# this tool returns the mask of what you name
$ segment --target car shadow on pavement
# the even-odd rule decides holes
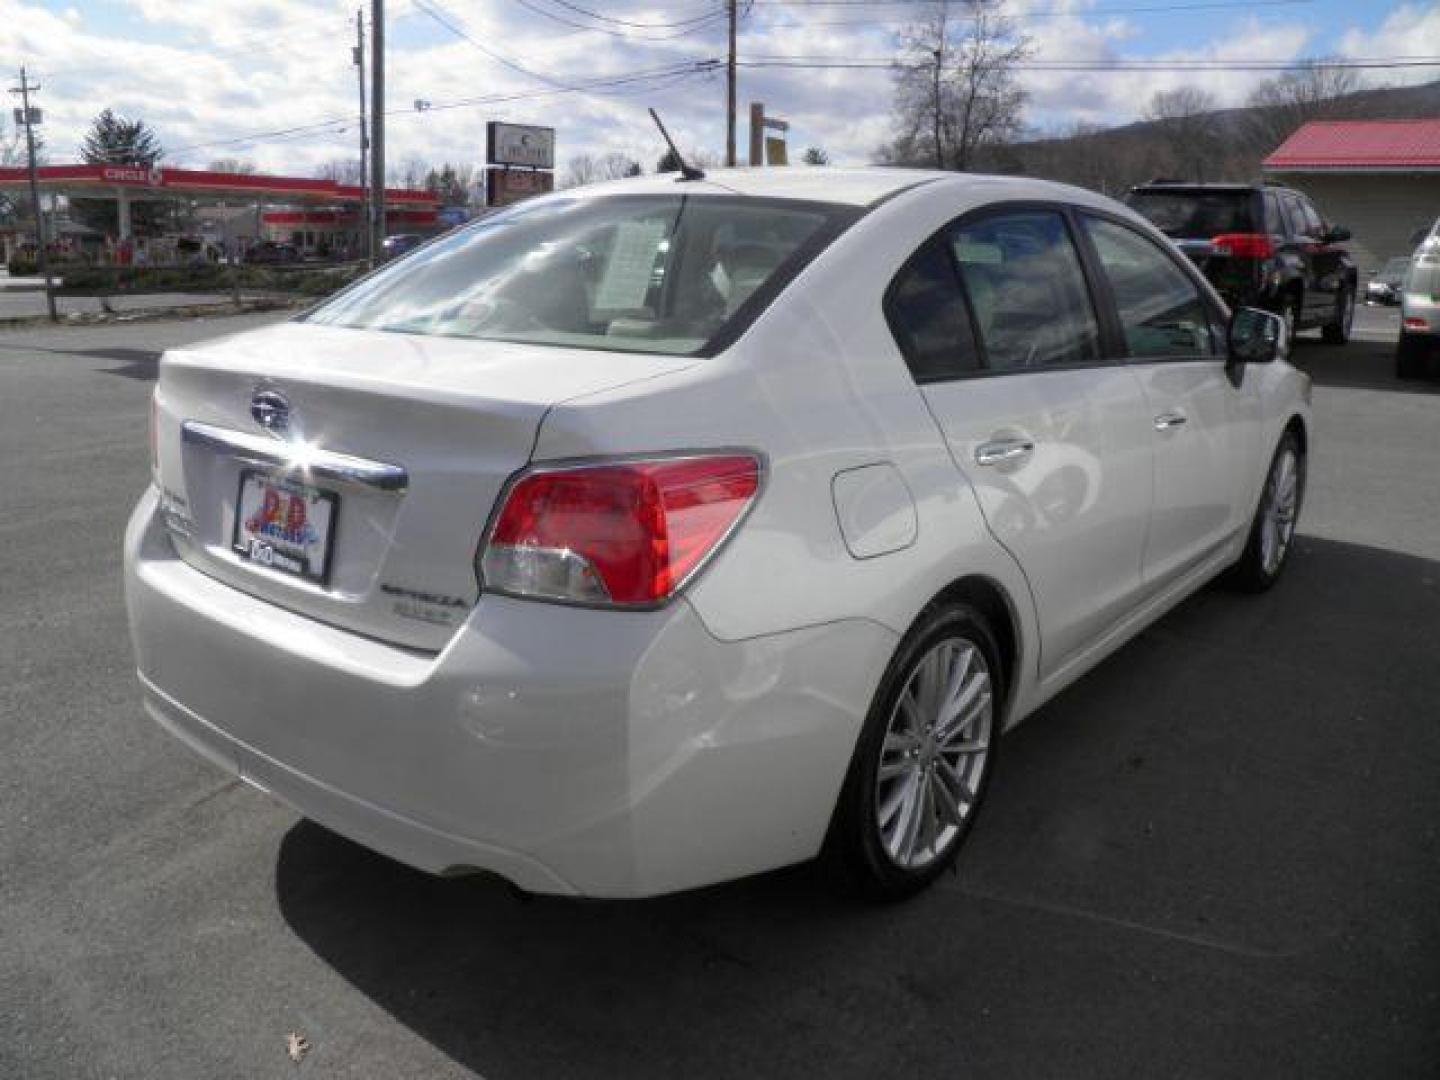
[[[1440,362],[1434,366],[1431,377],[1403,380],[1397,377],[1395,360],[1396,346],[1395,342],[1375,342],[1356,338],[1341,346],[1329,346],[1316,341],[1298,341],[1289,359],[1293,365],[1309,374],[1317,386],[1386,391],[1419,394],[1440,394]]]
[[[1251,598],[1214,586],[1189,600],[1004,739],[993,789],[956,873],[905,905],[869,906],[835,891],[819,868],[802,867],[673,897],[629,903],[522,898],[493,879],[437,880],[384,859],[310,823],[299,823],[282,839],[275,874],[280,911],[295,935],[362,993],[457,1062],[487,1077],[906,1076],[947,1071],[978,1075],[1421,1075],[1440,1055],[1440,743],[1440,667],[1423,635],[1440,629],[1440,562],[1301,535],[1285,578],[1271,593]]]

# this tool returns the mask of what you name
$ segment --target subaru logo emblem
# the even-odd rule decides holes
[[[253,418],[258,424],[272,433],[278,435],[285,433],[290,427],[290,405],[287,398],[277,390],[269,389],[258,389],[251,398],[250,411]]]

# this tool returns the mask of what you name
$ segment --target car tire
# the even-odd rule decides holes
[[[1295,344],[1299,333],[1302,328],[1301,322],[1303,313],[1302,298],[1301,292],[1296,288],[1288,291],[1282,295],[1277,313],[1285,323],[1287,334],[1287,341],[1292,349]]]
[[[1339,295],[1336,302],[1335,320],[1322,327],[1322,340],[1329,344],[1344,344],[1350,339],[1355,310],[1355,292],[1353,288],[1346,287]]]
[[[1306,458],[1300,439],[1294,430],[1286,430],[1272,458],[1243,553],[1229,573],[1229,582],[1244,591],[1256,593],[1266,591],[1278,581],[1288,563],[1296,524],[1303,505],[1306,477]]]
[[[900,644],[879,685],[858,740],[834,814],[826,853],[851,886],[871,899],[898,901],[919,892],[952,866],[987,792],[1004,712],[1004,676],[994,633],[982,613],[964,603],[939,603],[927,608]]]
[[[1415,339],[1414,335],[1407,334],[1402,331],[1398,340],[1396,352],[1396,378],[1403,380],[1419,379],[1424,373],[1425,354],[1424,343]]]

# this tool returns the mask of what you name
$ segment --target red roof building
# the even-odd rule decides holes
[[[1440,119],[1416,120],[1312,121],[1299,128],[1263,162],[1265,170],[1280,172],[1355,170],[1371,173],[1382,170],[1396,170],[1404,172],[1440,171]]]
[[[1428,228],[1440,215],[1440,119],[1404,120],[1311,121],[1301,126],[1261,163],[1266,178],[1306,191],[1330,223],[1349,227],[1354,237],[1349,246],[1363,270],[1375,270],[1390,256],[1411,254],[1416,232]]]

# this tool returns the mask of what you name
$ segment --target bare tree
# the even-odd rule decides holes
[[[427,178],[433,170],[432,165],[417,154],[411,154],[395,167],[388,170],[387,183],[396,184],[406,189],[420,190],[425,188]]]
[[[229,157],[214,160],[209,163],[209,170],[217,172],[242,175],[253,175],[258,171],[254,162],[244,159]]]
[[[1169,168],[1177,173],[1177,179],[1202,181],[1215,172],[1216,157],[1224,141],[1215,116],[1219,104],[1213,94],[1193,86],[1184,86],[1168,91],[1156,91],[1144,112],[1145,118],[1156,122],[1169,159]]]
[[[592,183],[640,175],[642,171],[640,163],[624,153],[612,152],[598,157],[587,153],[570,157],[560,187],[575,187]]]
[[[1247,119],[1251,140],[1262,154],[1269,154],[1304,123],[1311,120],[1345,118],[1353,113],[1350,96],[1367,89],[1367,85],[1354,69],[1334,66],[1320,60],[1261,83],[1250,96],[1247,103],[1255,110]]]
[[[960,170],[969,169],[979,148],[1009,141],[1021,134],[1026,94],[1015,76],[1015,67],[1033,54],[1032,39],[1020,32],[1014,20],[998,13],[993,0],[937,0],[922,16],[909,24],[899,35],[900,55],[894,101],[901,134],[879,153],[882,160]]]
[[[324,163],[317,168],[315,175],[319,178],[347,185],[358,185],[361,181],[361,168],[358,158],[337,158]]]
[[[820,147],[816,146],[811,146],[806,149],[802,156],[803,163],[807,165],[818,166],[822,166],[830,164],[830,157],[827,151]]]

